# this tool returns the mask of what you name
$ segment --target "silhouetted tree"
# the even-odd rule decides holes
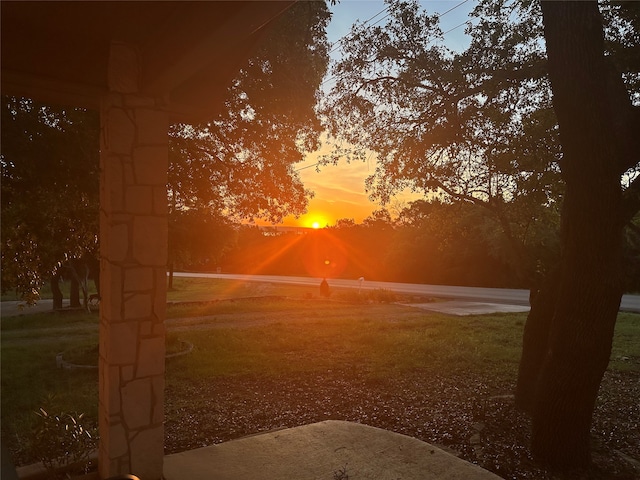
[[[298,2],[279,17],[261,43],[256,53],[242,69],[228,90],[224,110],[219,116],[199,125],[176,125],[171,129],[169,185],[173,209],[208,208],[237,220],[259,218],[279,222],[286,214],[303,214],[310,191],[306,191],[293,165],[304,158],[304,154],[317,149],[321,127],[315,108],[319,87],[328,65],[328,46],[325,29],[330,16],[325,2]]]
[[[46,280],[56,281],[57,268],[67,259],[80,258],[87,250],[96,253],[99,195],[98,114],[81,110],[55,108],[25,99],[3,96],[0,158],[2,167],[1,198],[2,233],[2,290],[15,289],[29,304],[37,300],[40,288]]]
[[[313,194],[305,189],[293,165],[304,158],[305,153],[317,149],[321,127],[315,111],[318,90],[328,64],[328,46],[325,29],[330,16],[325,2],[298,2],[279,17],[250,60],[242,69],[228,90],[223,113],[199,125],[174,125],[170,132],[170,161],[169,174],[170,216],[177,216],[171,222],[174,226],[184,220],[181,211],[195,209],[204,215],[203,221],[209,216],[226,216],[237,222],[260,217],[276,223],[289,214],[299,215],[306,210],[307,198]],[[199,229],[190,229],[183,233],[201,237]],[[178,243],[174,238],[172,252],[177,252]]]
[[[624,224],[628,224],[640,205],[639,126],[640,79],[639,6],[638,2],[601,2],[606,20],[604,25],[596,2],[543,1],[544,21],[539,2],[486,0],[476,6],[470,46],[461,53],[450,52],[439,43],[438,17],[420,12],[416,2],[390,1],[387,26],[355,25],[345,46],[344,58],[332,69],[337,81],[324,106],[331,134],[355,147],[350,151],[338,146],[327,161],[369,158],[371,150],[378,154],[378,168],[368,184],[375,198],[386,202],[394,192],[407,188],[481,206],[492,214],[509,248],[503,251],[522,269],[524,279],[535,274],[539,259],[528,255],[532,228],[546,219],[544,211],[561,207],[560,260],[534,302],[526,327],[517,394],[518,404],[533,414],[532,450],[539,459],[561,468],[581,467],[589,462],[589,432],[595,399],[608,360],[615,321],[624,284],[622,264]]]
[[[209,209],[202,210],[191,209],[187,210],[177,210],[170,216],[169,225],[168,263],[169,271],[169,288],[172,288],[173,272],[174,268],[192,270],[214,270],[221,265],[221,261],[225,254],[232,246],[235,240],[235,227],[226,217],[218,216]]]
[[[588,466],[590,459],[590,431],[592,415],[601,380],[609,362],[614,329],[624,285],[622,260],[624,226],[640,207],[640,176],[623,192],[621,176],[640,163],[640,114],[638,106],[633,104],[622,74],[638,77],[639,45],[635,45],[635,70],[621,72],[605,51],[602,17],[595,2],[566,2],[542,1],[549,69],[563,152],[561,167],[566,189],[562,210],[561,255],[556,275],[545,287],[534,303],[526,325],[517,394],[518,404],[533,415],[532,451],[537,458],[556,468],[569,469]],[[626,26],[639,32],[639,23]]]
[[[496,219],[495,228],[504,238],[508,251],[503,252],[524,281],[530,280],[535,268],[535,259],[528,257],[533,225],[542,225],[541,219],[549,209],[556,209],[562,190],[557,163],[559,156],[556,122],[551,103],[542,38],[541,18],[536,2],[484,1],[473,12],[475,26],[468,29],[472,42],[464,52],[453,52],[440,43],[439,17],[421,11],[418,2],[388,1],[387,25],[372,26],[356,23],[343,47],[343,56],[331,70],[337,82],[322,106],[330,133],[339,140],[326,161],[337,161],[343,157],[365,160],[374,152],[377,156],[376,172],[366,181],[372,197],[384,203],[395,193],[407,187],[430,198],[434,193],[449,201],[473,203],[483,208]]]
[[[317,149],[321,127],[314,110],[318,89],[327,67],[328,50],[325,29],[330,15],[325,2],[299,2],[282,15],[228,89],[224,113],[202,125],[176,125],[172,127],[170,143],[169,195],[172,235],[181,235],[181,239],[171,238],[172,254],[193,257],[202,253],[200,245],[212,217],[225,215],[237,219],[257,216],[275,221],[290,213],[298,214],[304,211],[308,195],[292,165],[303,158],[304,152]],[[98,116],[95,112],[47,107],[25,99],[3,98],[2,123],[2,288],[16,288],[29,300],[34,300],[41,284],[59,262],[76,255],[90,243],[94,246],[98,228]],[[195,211],[204,213],[198,224],[193,217]]]

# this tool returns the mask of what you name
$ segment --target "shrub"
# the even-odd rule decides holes
[[[42,462],[45,467],[52,473],[59,469],[67,469],[77,464],[87,473],[90,466],[90,456],[97,446],[97,436],[94,429],[87,428],[83,423],[84,414],[68,413],[61,413],[57,415],[51,415],[41,407],[36,414],[39,418],[32,444],[33,452]]]

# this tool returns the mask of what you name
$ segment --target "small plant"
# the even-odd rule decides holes
[[[97,446],[97,437],[83,423],[85,414],[67,413],[61,413],[57,415],[51,415],[41,407],[39,412],[35,412],[39,419],[32,445],[35,455],[40,459],[47,470],[52,474],[59,469],[65,470],[77,465],[87,473],[90,466],[90,456]]]

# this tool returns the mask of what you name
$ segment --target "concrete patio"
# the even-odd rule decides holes
[[[164,462],[164,480],[272,480],[276,479],[307,480],[344,480],[349,479],[402,480],[495,480],[501,478],[494,474],[429,444],[407,436],[365,425],[343,421],[331,420],[298,427],[268,432],[224,443],[166,456]]]

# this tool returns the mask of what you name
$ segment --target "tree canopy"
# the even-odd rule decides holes
[[[209,208],[236,219],[263,218],[276,223],[286,215],[304,213],[310,192],[305,189],[293,165],[303,159],[304,154],[318,148],[321,125],[315,112],[318,90],[328,64],[328,46],[325,30],[330,16],[325,2],[299,2],[282,15],[228,90],[223,113],[200,125],[174,125],[171,130],[169,183],[171,204],[174,208]]]
[[[355,24],[344,46],[344,57],[332,67],[336,82],[324,103],[323,110],[330,133],[340,141],[328,161],[335,161],[344,156],[350,159],[363,158],[369,151],[376,152],[378,163],[375,174],[366,180],[373,198],[385,203],[397,192],[405,188],[451,200],[474,203],[492,211],[509,242],[514,257],[533,270],[532,260],[524,258],[522,248],[544,210],[556,208],[562,189],[558,165],[560,150],[546,69],[546,59],[541,41],[542,26],[537,4],[529,2],[481,2],[473,12],[474,28],[467,28],[472,41],[464,52],[453,52],[440,42],[439,17],[420,10],[417,2],[390,1],[387,25],[371,27]]]
[[[2,197],[2,290],[14,288],[29,301],[37,300],[39,286],[46,281],[60,263],[68,258],[97,250],[99,188],[98,114],[81,110],[53,108],[31,100],[3,97],[0,163],[2,167],[1,193]]]
[[[202,254],[201,242],[184,238],[185,231],[197,236],[199,231],[210,231],[222,215],[236,220],[260,217],[275,221],[290,213],[303,213],[309,194],[292,166],[307,152],[317,148],[321,127],[314,110],[319,87],[328,63],[328,47],[325,30],[330,15],[324,2],[299,2],[281,16],[228,89],[222,114],[200,125],[173,125],[170,131],[169,201],[171,208],[172,257]],[[29,301],[36,297],[38,289],[58,263],[87,249],[94,248],[98,231],[98,116],[96,112],[59,107],[45,106],[27,99],[3,97],[2,124],[2,289],[16,288]],[[195,252],[185,252],[193,246]]]
[[[524,256],[526,243],[549,237],[535,232],[547,228],[545,212],[554,209],[560,212],[559,251],[552,268],[547,268],[543,290],[534,300],[526,331],[516,400],[533,418],[533,453],[541,460],[561,469],[583,467],[589,463],[589,426],[597,391],[610,354],[612,333],[624,285],[623,254],[624,230],[640,209],[640,114],[640,16],[637,2],[578,2],[483,0],[474,8],[470,47],[461,52],[452,52],[440,44],[439,16],[422,12],[416,2],[388,1],[388,24],[371,28],[362,23],[354,26],[344,46],[345,55],[331,70],[337,80],[322,109],[337,146],[326,161],[366,158],[372,152],[378,155],[378,168],[367,184],[374,198],[387,202],[393,193],[407,187],[430,196],[439,195],[447,201],[474,203],[491,212],[511,248],[516,263],[532,274],[540,258]]]

